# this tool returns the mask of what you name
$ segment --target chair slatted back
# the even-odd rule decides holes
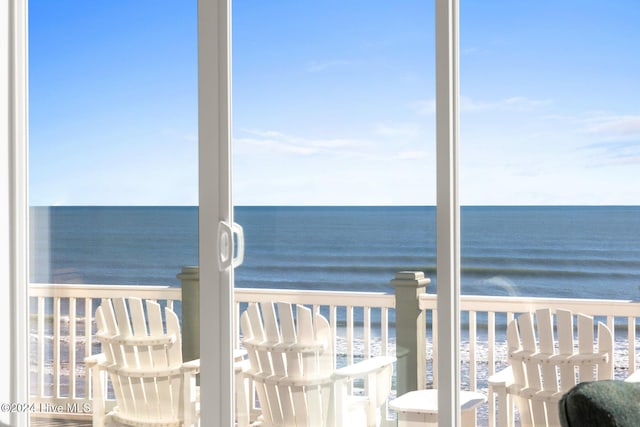
[[[165,308],[166,332],[164,328],[160,305],[152,301],[146,300],[146,315],[140,298],[103,299],[96,312],[97,336],[106,359],[106,366],[113,388],[118,408],[114,417],[122,423],[159,421],[166,425],[181,425],[180,415],[182,411],[182,368],[181,338],[178,317],[171,309]]]
[[[558,403],[561,397],[571,388],[580,382],[602,379],[611,379],[613,375],[613,339],[610,331],[604,323],[598,322],[597,345],[594,341],[594,318],[581,314],[577,314],[577,335],[574,336],[573,313],[558,309],[554,317],[549,309],[540,309],[534,314],[526,313],[510,322],[507,329],[508,359],[512,368],[514,383],[508,387],[508,392],[513,398],[519,413],[522,426],[559,426]]]
[[[295,320],[292,305],[284,303],[277,303],[277,311],[273,303],[251,303],[241,317],[241,326],[243,337],[243,344],[247,350],[251,368],[247,373],[254,381],[266,426],[303,426],[328,425],[332,422],[330,405],[333,381],[332,376],[335,364],[331,329],[327,320],[318,313],[312,314],[311,309],[298,305],[295,309]]]

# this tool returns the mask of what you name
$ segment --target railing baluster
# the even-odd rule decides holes
[[[333,344],[334,352],[338,353],[337,352],[337,307],[334,305],[330,305],[329,308],[330,313],[329,314],[330,321],[329,321],[332,334],[333,338]]]
[[[438,388],[438,341],[437,328],[438,330],[437,321],[437,310],[433,308],[432,313],[432,327],[431,331],[432,337],[432,368],[433,384],[433,388]]]
[[[234,302],[233,307],[234,318],[233,327],[233,348],[236,349],[240,348],[240,336],[239,329],[238,325],[240,317],[240,306],[239,302]]]
[[[606,323],[608,328],[609,328],[615,338],[615,316],[611,315],[610,314],[607,318]]]
[[[350,305],[351,306],[347,306],[347,313],[346,324],[347,328],[346,333],[347,349],[346,364],[348,365],[353,364],[354,360],[354,328],[353,321],[354,307]],[[351,394],[352,392],[353,386],[352,382],[348,382],[347,387],[347,393]]]
[[[53,398],[60,398],[60,297],[54,297],[53,300],[53,372]]]
[[[347,316],[346,320],[347,328],[346,332],[347,348],[347,356],[346,361],[347,365],[351,364],[353,363],[353,359],[354,353],[353,355],[354,345],[353,347],[354,335],[353,314],[354,310],[353,306],[347,306]]]
[[[628,331],[628,373],[629,375],[635,372],[635,331],[636,317],[628,317],[628,323],[627,327]]]
[[[338,312],[338,307],[332,304],[329,304],[328,308],[329,312],[329,324],[331,331],[333,342],[332,344],[334,353],[337,357],[338,351],[338,336],[337,331],[338,331],[337,327],[338,319],[337,321]]]
[[[488,330],[487,333],[488,339],[488,376],[495,374],[495,312],[487,312],[488,318],[487,326]]]
[[[469,311],[469,376],[470,390],[475,391],[477,387],[476,362],[476,348],[475,344],[476,340],[476,311]]]
[[[39,396],[44,396],[45,392],[44,388],[45,382],[44,362],[45,340],[45,297],[37,297],[37,332],[38,336],[37,357],[38,362],[37,375],[37,388]]]
[[[381,354],[385,356],[388,355],[389,346],[388,319],[388,308],[381,308]]]
[[[363,351],[364,353],[364,357],[368,359],[371,357],[371,307],[363,307],[364,313],[363,312],[364,322],[364,329],[363,333],[364,345]]]
[[[92,341],[93,337],[92,324],[93,313],[92,310],[92,298],[87,297],[85,298],[84,337],[85,341],[84,350],[84,356],[88,357],[92,355]],[[91,370],[85,368],[85,376],[84,398],[88,399],[92,398],[91,387]]]
[[[68,358],[69,364],[68,371],[69,369],[69,398],[76,399],[76,297],[69,297],[69,339],[68,348],[69,354]]]
[[[633,334],[634,343],[636,340],[637,322],[637,318],[635,318],[634,326],[632,334]],[[634,356],[634,359],[630,361],[630,366],[633,367],[634,371],[638,370],[637,369],[637,366],[636,361]]]

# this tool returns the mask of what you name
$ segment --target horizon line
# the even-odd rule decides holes
[[[275,204],[271,205],[263,204],[239,204],[232,207],[293,207],[297,208],[302,207],[315,207],[313,208],[325,207],[329,208],[334,207],[361,207],[365,208],[380,207],[438,207],[434,204],[395,204],[391,205],[379,204],[320,204],[316,205],[312,204]],[[640,204],[485,204],[461,204],[460,207],[640,207]],[[191,205],[163,204],[142,204],[138,205],[128,204],[70,204],[68,205],[56,204],[54,205],[29,205],[29,208],[74,207],[117,207],[121,208],[128,207],[197,207],[200,205],[195,204]]]

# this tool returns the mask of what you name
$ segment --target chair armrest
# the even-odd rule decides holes
[[[632,374],[623,381],[628,382],[635,383],[640,382],[640,371],[636,371],[636,372]]]
[[[394,363],[396,359],[395,357],[387,356],[380,356],[368,359],[362,361],[339,369],[335,371],[333,377],[337,380],[346,380],[356,378],[364,378],[369,374],[373,373]]]
[[[200,369],[200,359],[196,359],[191,361],[185,362],[182,365],[183,372],[187,372],[191,371],[194,373],[199,373]]]
[[[99,353],[101,354],[96,354],[91,356],[85,357],[84,361],[87,368],[89,368],[102,364],[106,362],[106,357],[104,353]]]
[[[497,423],[491,425],[506,426],[513,426],[513,403],[509,396],[508,392],[509,388],[514,382],[512,367],[510,366],[503,370],[489,377],[488,382],[489,400],[490,414],[492,410],[494,415],[498,419],[494,420]]]
[[[503,370],[489,377],[488,382],[490,386],[497,387],[501,387],[499,386],[505,387],[511,385],[513,382],[513,375],[512,368],[509,366]]]

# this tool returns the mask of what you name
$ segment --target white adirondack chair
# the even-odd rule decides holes
[[[146,317],[142,302],[139,298],[115,298],[103,300],[95,315],[98,330],[96,336],[101,343],[103,353],[85,359],[87,367],[92,369],[93,377],[93,427],[100,427],[111,424],[142,427],[147,426],[171,426],[190,427],[199,425],[199,406],[195,378],[199,368],[199,360],[182,363],[181,335],[178,318],[172,309],[165,308],[166,333],[164,329],[160,305],[151,301],[146,301]],[[105,407],[108,372],[117,406],[107,414]]]
[[[598,322],[597,347],[594,347],[594,321],[592,317],[577,313],[577,339],[574,343],[574,332],[573,315],[570,311],[557,310],[554,317],[548,308],[536,311],[534,327],[534,315],[529,312],[509,322],[507,329],[508,359],[510,366],[489,379],[489,397],[491,400],[496,392],[498,400],[498,426],[514,426],[512,405],[515,403],[522,427],[560,426],[558,411],[558,402],[565,393],[579,382],[613,378],[613,339],[610,331],[604,323]],[[554,340],[554,324],[557,331],[557,338]]]
[[[382,416],[380,411],[390,393],[393,357],[379,356],[336,370],[333,336],[328,320],[318,313],[312,314],[310,309],[297,304],[295,323],[292,305],[285,303],[277,303],[277,314],[273,303],[261,303],[261,311],[256,303],[251,303],[241,317],[243,344],[248,351],[250,366],[247,374],[255,383],[262,414],[259,424],[269,427],[285,427],[294,426],[315,427],[344,426],[355,427],[380,425]],[[364,396],[347,395],[348,383],[355,379],[364,379]]]

